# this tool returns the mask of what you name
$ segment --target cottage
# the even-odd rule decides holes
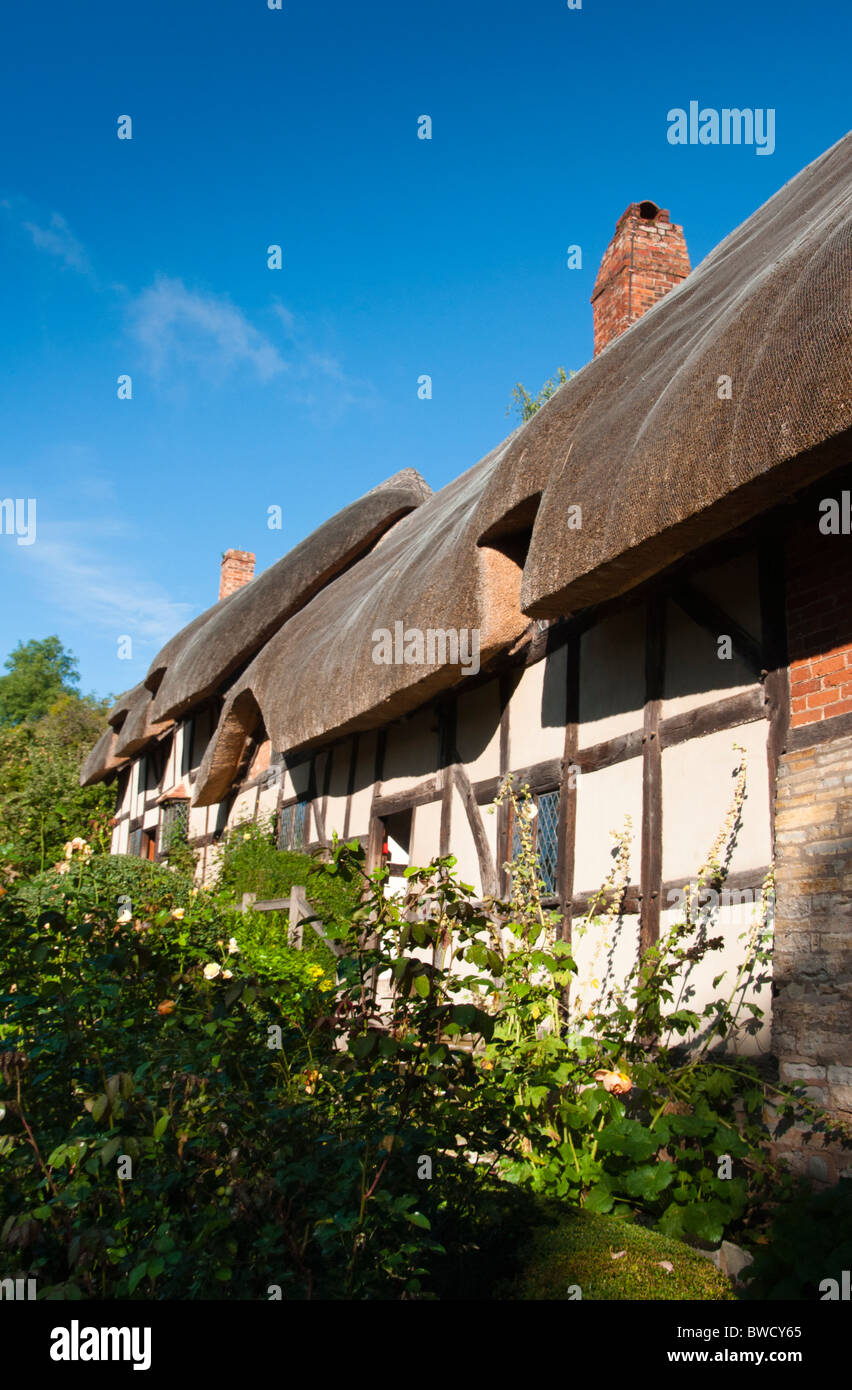
[[[852,1116],[852,556],[847,539],[819,524],[852,482],[852,135],[810,164],[691,271],[682,230],[653,202],[632,203],[619,221],[594,286],[595,358],[487,457],[436,494],[408,468],[349,505],[257,578],[247,551],[225,554],[219,601],[165,645],[141,684],[117,701],[80,780],[116,779],[118,800],[113,852],[154,856],[166,849],[171,826],[182,821],[209,875],[224,827],[274,811],[282,847],[326,845],[333,833],[361,838],[373,863],[387,844],[395,866],[453,851],[464,877],[485,894],[503,889],[514,828],[505,802],[488,815],[506,772],[532,788],[540,872],[567,934],[608,871],[610,835],[631,816],[630,877],[619,949],[628,960],[665,930],[725,818],[741,748],[747,757],[747,799],[718,917],[726,942],[722,965],[707,962],[708,977],[736,959],[743,901],[756,897],[773,862],[777,893],[772,1017],[748,1044],[777,1057],[784,1078],[805,1080],[833,1111]],[[479,634],[477,674],[425,647],[422,662],[374,661],[375,633],[407,630]],[[828,1150],[799,1152],[791,1160],[820,1179],[835,1179],[848,1160]]]

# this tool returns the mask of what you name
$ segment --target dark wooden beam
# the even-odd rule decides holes
[[[381,792],[382,781],[384,774],[384,767],[387,733],[385,729],[379,729],[377,733],[374,760],[374,789],[371,810],[365,868],[368,873],[373,871],[380,863],[383,838],[383,825],[376,811],[376,804]]]
[[[769,729],[767,744],[767,766],[769,781],[770,822],[771,844],[775,846],[775,821],[778,767],[781,756],[787,747],[791,714],[786,617],[786,595],[785,532],[777,525],[765,532],[761,539],[758,552],[759,589],[765,675],[764,683]]]
[[[560,936],[563,940],[570,941],[574,877],[577,813],[577,773],[579,766],[577,758],[578,744],[580,688],[580,658],[581,634],[574,629],[566,646],[565,723],[565,732],[557,834],[557,893],[562,920]]]
[[[348,840],[350,831],[352,799],[354,791],[357,772],[357,767],[359,743],[359,735],[355,732],[350,745],[350,762],[347,783],[346,803],[342,836],[344,841]]]
[[[440,833],[439,852],[442,857],[450,853],[452,810],[453,780],[451,771],[454,760],[456,737],[456,704],[454,699],[450,701],[442,701],[439,706],[439,764],[442,782]]]
[[[663,594],[650,594],[646,604],[645,664],[645,701],[643,727],[643,782],[641,862],[640,952],[646,951],[659,937],[662,879],[662,770],[659,732],[665,662],[666,600]]]
[[[575,759],[583,773],[590,773],[640,755],[643,748],[643,730],[637,729],[624,734],[578,750]]]
[[[704,628],[716,638],[724,634],[730,636],[733,648],[756,675],[761,675],[764,669],[762,652],[760,643],[714,601],[685,579],[671,586],[670,596],[695,623]]]
[[[767,714],[764,687],[756,685],[751,689],[684,712],[661,721],[659,728],[661,748],[667,748],[680,743],[766,718]]]
[[[322,796],[322,817],[323,839],[326,844],[330,843],[327,831],[327,814],[335,745],[331,745],[327,751],[323,777]]]
[[[527,783],[533,792],[539,793],[560,788],[562,777],[563,759],[560,757],[513,771],[514,784],[515,790]],[[498,792],[503,779],[502,775],[486,779],[474,783],[474,793],[478,804],[487,804],[493,801]]]
[[[443,795],[444,784],[441,774],[437,774],[412,788],[380,796],[375,799],[374,806],[376,814],[384,817],[441,799]]]
[[[480,810],[474,795],[470,779],[461,763],[458,759],[452,767],[452,781],[458,790],[464,805],[477,852],[483,895],[495,897],[499,895],[499,883],[497,871]]]
[[[315,840],[322,845],[326,845],[325,829],[322,814],[322,804],[319,799],[318,785],[316,773],[318,753],[311,760],[308,780],[307,797],[314,819],[314,824],[316,828]]]

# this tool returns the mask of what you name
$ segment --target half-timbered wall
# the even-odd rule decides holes
[[[452,851],[461,877],[483,896],[507,890],[505,863],[512,853],[509,809],[493,802],[507,771],[541,798],[539,826],[551,835],[554,862],[551,904],[561,910],[567,936],[612,868],[612,833],[631,825],[630,882],[612,959],[620,973],[676,919],[683,884],[695,879],[729,809],[739,744],[748,756],[748,791],[728,882],[740,897],[757,897],[772,856],[773,721],[781,717],[771,686],[770,546],[757,543],[653,584],[604,609],[555,623],[536,623],[497,670],[377,731],[361,732],[307,755],[279,758],[264,742],[248,751],[244,779],[225,806],[192,809],[189,836],[204,851],[200,871],[209,878],[216,871],[215,839],[224,826],[276,816],[292,842],[294,824],[308,846],[329,844],[333,835],[360,838],[374,864],[386,842],[392,871]],[[126,853],[127,827],[158,824],[157,795],[183,778],[190,787],[210,731],[198,721],[166,735],[165,766],[160,785],[142,792],[131,774],[121,805],[113,848]],[[726,946],[692,971],[698,996],[710,997],[712,976],[737,967],[750,914],[748,903],[719,908],[718,927]],[[598,973],[594,930],[574,940],[580,975]],[[768,1024],[750,1046],[767,1047]],[[766,990],[757,1002],[769,1011]]]

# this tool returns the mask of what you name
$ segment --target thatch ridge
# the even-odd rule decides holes
[[[272,636],[282,623],[371,547],[399,518],[418,508],[432,491],[416,471],[408,468],[392,476],[337,513],[297,545],[272,566],[210,610],[194,633],[187,632],[184,641],[172,652],[168,661],[156,657],[154,666],[166,666],[154,697],[154,718],[178,718],[213,693]]]

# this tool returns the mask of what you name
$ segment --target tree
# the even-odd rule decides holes
[[[558,367],[557,376],[546,381],[536,397],[532,397],[521,383],[517,383],[512,393],[512,402],[506,412],[507,416],[515,411],[520,415],[522,422],[528,420],[555,392],[559,387],[576,374],[573,370],[567,373],[563,367]]]
[[[82,789],[78,783],[82,761],[103,731],[107,703],[73,693],[63,693],[42,718],[0,726],[0,846],[8,873],[32,875],[63,859],[64,844],[79,835],[96,845],[106,846],[108,825],[114,809],[114,789],[101,784]]]
[[[0,725],[17,725],[42,718],[62,695],[76,695],[79,679],[77,662],[73,654],[65,650],[57,635],[40,640],[34,639],[26,643],[20,642],[4,664],[9,674],[0,678]]]

